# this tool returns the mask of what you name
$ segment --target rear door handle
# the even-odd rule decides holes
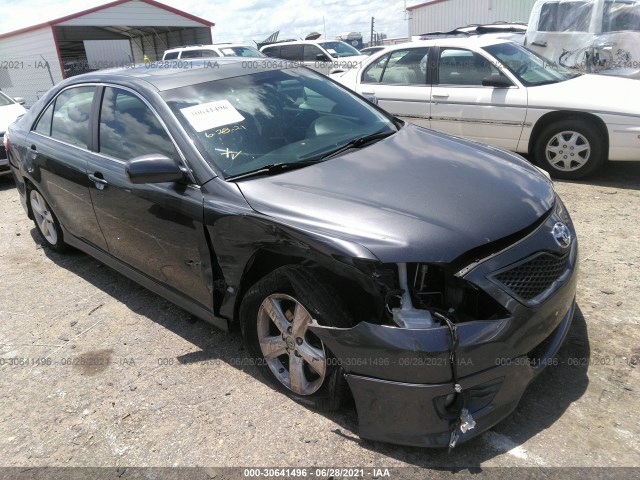
[[[88,174],[88,178],[93,182],[98,190],[103,190],[108,184],[108,183],[103,177],[102,179],[102,174],[98,172],[94,173],[96,174]]]
[[[433,94],[433,97],[436,98],[443,98],[445,99],[450,97],[450,95],[448,94]]]

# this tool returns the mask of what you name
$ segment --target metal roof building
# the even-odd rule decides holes
[[[532,8],[536,0],[434,0],[407,7],[409,31],[409,37],[437,31],[447,32],[459,27],[475,24],[483,24],[501,21],[512,22],[528,22]]]
[[[165,49],[191,44],[212,44],[211,28],[213,23],[152,0],[117,0],[110,3],[47,22],[0,35],[0,89],[11,96],[22,96],[31,105],[54,84],[69,76],[86,71],[143,62],[145,55],[151,60],[161,59]]]

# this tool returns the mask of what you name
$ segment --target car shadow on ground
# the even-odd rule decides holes
[[[587,363],[578,360],[590,358],[590,348],[584,316],[578,306],[568,337],[558,354],[558,365],[547,367],[525,393],[518,407],[508,418],[488,432],[458,447],[452,455],[445,450],[405,447],[360,439],[357,434],[357,415],[353,404],[338,412],[320,413],[339,425],[331,434],[354,442],[363,448],[418,467],[477,469],[483,463],[520,445],[538,433],[543,431],[560,418],[571,403],[579,399],[588,388]],[[45,254],[57,265],[79,276],[126,306],[135,313],[145,316],[196,346],[198,350],[175,358],[181,364],[218,360],[237,368],[260,381],[264,381],[256,368],[252,366],[248,354],[243,347],[240,333],[236,331],[225,333],[202,321],[197,320],[187,312],[133,282],[89,256],[78,251],[60,254],[45,247]],[[42,243],[34,227],[30,232],[36,243]]]
[[[602,169],[590,176],[584,179],[569,183],[581,183],[599,186],[635,190],[640,190],[640,161],[628,162],[619,161],[615,162],[606,162]]]
[[[0,177],[0,191],[4,191],[12,189],[15,189],[15,184],[11,176],[9,175],[3,175],[1,176]],[[17,196],[17,191],[16,194]]]

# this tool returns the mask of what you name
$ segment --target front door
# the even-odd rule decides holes
[[[98,147],[89,162],[88,170],[93,181],[91,195],[98,221],[106,239],[111,254],[149,277],[191,297],[207,308],[212,308],[212,295],[206,280],[210,257],[203,226],[203,196],[198,185],[175,182],[152,184],[134,184],[129,181],[125,168],[125,161],[135,157],[148,154],[161,154],[182,162],[173,142],[153,110],[137,94],[122,88],[104,87],[98,123]]]
[[[495,87],[483,86],[483,79],[493,76],[504,77],[503,73],[486,58],[478,53],[467,49],[443,47],[439,50],[437,66],[437,79],[434,83],[431,94],[431,127],[436,130],[491,144],[512,150],[516,150],[525,122],[528,98],[526,89],[513,84],[509,87]]]

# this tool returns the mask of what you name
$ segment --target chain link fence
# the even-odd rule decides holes
[[[26,101],[26,106],[31,106],[54,85],[63,79],[60,65],[56,57],[50,58],[40,55],[15,56],[7,55],[3,53],[0,57],[0,88],[3,92],[12,97],[23,97]]]

